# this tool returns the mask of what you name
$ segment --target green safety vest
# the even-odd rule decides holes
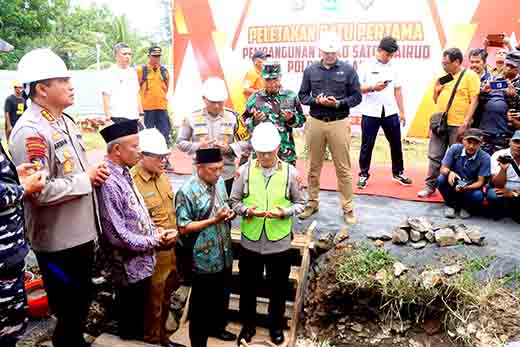
[[[288,184],[289,174],[288,164],[284,162],[280,163],[281,169],[277,169],[271,177],[266,185],[261,166],[257,162],[257,160],[252,160],[250,164],[248,176],[248,196],[243,199],[244,205],[249,208],[255,206],[258,211],[273,211],[276,207],[287,208],[292,207],[292,202],[287,198],[286,193]],[[274,219],[269,218],[247,217],[244,216],[241,221],[241,230],[243,235],[248,239],[254,241],[258,241],[265,226],[266,234],[269,241],[277,241],[282,239],[291,233],[292,227],[292,218]]]

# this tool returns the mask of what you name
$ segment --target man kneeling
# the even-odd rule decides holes
[[[482,189],[490,175],[490,157],[487,153],[480,149],[482,139],[480,130],[476,129],[467,129],[464,134],[463,144],[455,144],[450,147],[442,162],[441,173],[437,180],[439,190],[442,195],[447,206],[445,210],[445,217],[450,218],[455,218],[456,214],[460,212],[460,217],[464,219],[470,217],[470,212],[474,212],[482,206],[484,195]]]
[[[242,166],[232,188],[231,203],[235,212],[242,216],[241,225],[241,243],[239,264],[240,274],[240,313],[243,326],[237,342],[239,346],[242,338],[249,342],[255,334],[256,299],[257,291],[265,269],[270,291],[269,312],[270,334],[272,342],[279,344],[283,343],[283,320],[289,275],[291,266],[290,248],[292,237],[292,216],[302,213],[305,203],[302,192],[297,181],[297,173],[296,168],[280,160],[277,155],[280,144],[280,136],[275,125],[270,122],[264,122],[255,127],[251,141],[258,158]]]

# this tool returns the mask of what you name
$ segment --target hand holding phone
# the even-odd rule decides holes
[[[508,87],[508,82],[504,80],[500,80],[496,81],[493,81],[489,82],[489,85],[492,90],[500,90],[507,89]]]

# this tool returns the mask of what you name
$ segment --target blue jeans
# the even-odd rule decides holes
[[[470,191],[458,192],[455,191],[455,187],[449,185],[447,176],[441,174],[437,179],[437,186],[439,191],[443,197],[446,205],[453,208],[458,209],[462,208],[466,210],[473,211],[480,209],[482,205],[484,199],[484,195],[483,191],[479,189]]]
[[[383,130],[386,138],[390,145],[392,165],[392,172],[394,176],[403,173],[404,168],[402,148],[399,116],[395,114],[384,117],[372,117],[363,115],[361,124],[362,134],[362,141],[359,159],[359,163],[360,171],[359,176],[369,177],[369,172],[373,150],[377,137],[380,126]]]
[[[144,121],[146,128],[157,128],[161,134],[165,137],[167,144],[170,145],[170,137],[171,127],[169,118],[167,110],[145,110]]]
[[[497,196],[494,188],[488,186],[487,194],[487,198],[489,206],[490,212],[493,218],[500,218],[508,216],[513,218],[517,221],[520,217],[520,198],[506,198]]]

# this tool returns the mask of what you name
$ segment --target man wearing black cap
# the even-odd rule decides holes
[[[158,46],[151,46],[148,52],[149,60],[148,64],[143,65],[137,68],[137,73],[140,86],[140,90],[141,100],[144,112],[144,122],[146,128],[157,128],[165,138],[168,144],[170,144],[170,138],[171,126],[168,114],[168,103],[167,96],[169,84],[169,74],[167,68],[161,64],[162,49]]]
[[[254,66],[248,71],[244,78],[243,84],[244,94],[247,99],[251,95],[256,92],[264,88],[264,82],[261,76],[262,67],[263,63],[272,55],[268,54],[267,55],[264,51],[258,50],[251,57]]]
[[[112,278],[116,291],[116,299],[119,335],[124,339],[144,340],[144,329],[145,307],[148,300],[151,277],[153,273],[155,264],[155,247],[169,245],[173,240],[172,233],[155,227],[149,215],[148,210],[142,197],[133,182],[129,169],[139,161],[139,151],[138,120],[129,120],[109,126],[100,131],[107,145],[107,155],[106,159],[111,175],[100,189],[99,200],[103,240],[103,245],[110,256],[112,268]]]
[[[178,264],[187,264],[187,270],[182,271],[178,265],[183,278],[192,277],[192,289],[189,307],[189,334],[192,347],[206,347],[209,335],[223,340],[232,341],[236,339],[235,335],[225,330],[227,323],[225,315],[227,308],[229,293],[228,289],[233,259],[232,254],[230,230],[230,221],[235,217],[235,213],[230,209],[225,184],[221,176],[224,168],[224,164],[221,151],[217,147],[196,150],[196,174],[183,184],[176,194],[176,209],[177,225],[180,235],[176,244]]]
[[[445,217],[450,218],[455,218],[456,214],[460,212],[460,218],[470,218],[470,213],[478,210],[482,205],[484,197],[483,188],[490,174],[490,156],[480,148],[482,139],[481,130],[472,128],[465,131],[462,145],[459,143],[451,146],[444,157],[440,171],[441,175],[437,179],[438,188],[443,197],[446,204]]]
[[[357,186],[360,190],[366,188],[368,182],[372,153],[380,127],[382,128],[390,146],[391,152],[393,180],[403,185],[410,185],[413,181],[404,175],[404,167],[400,127],[405,125],[406,121],[399,73],[391,61],[398,48],[397,40],[388,36],[382,39],[377,50],[375,57],[361,66],[359,74],[363,99],[361,106],[363,115],[361,124],[362,134],[362,142],[359,160],[360,172]]]

